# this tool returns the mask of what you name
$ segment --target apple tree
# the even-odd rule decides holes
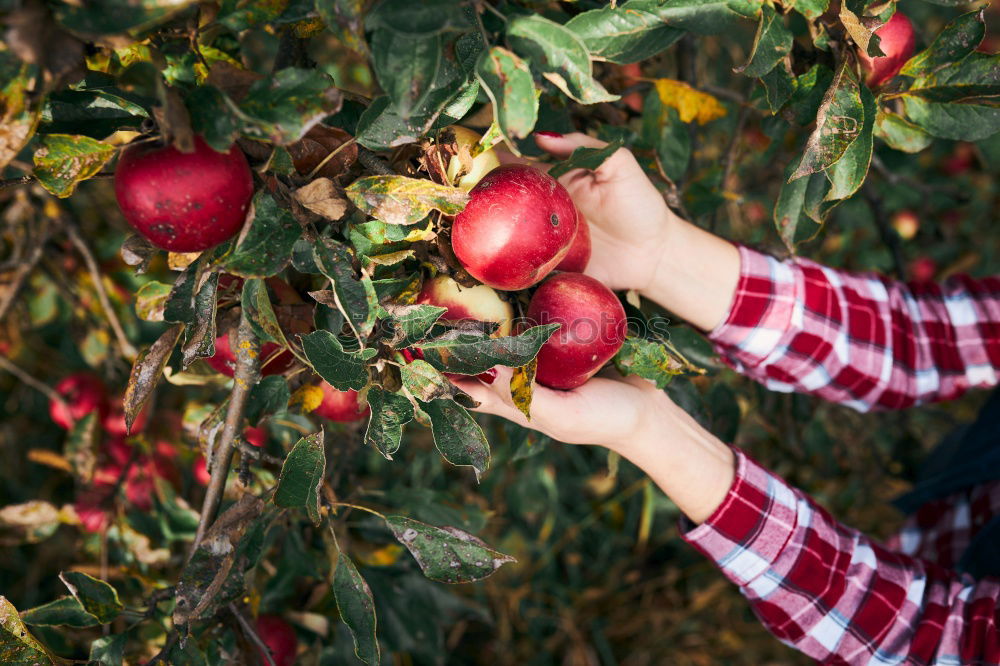
[[[862,0],[652,0],[551,2],[536,0],[3,0],[0,54],[0,235],[0,398],[4,406],[0,503],[0,659],[5,663],[189,664],[498,663],[756,663],[797,658],[753,626],[737,595],[671,535],[677,509],[632,467],[611,454],[556,446],[531,430],[475,415],[474,402],[449,379],[511,366],[513,402],[529,415],[534,382],[571,390],[604,366],[652,380],[723,439],[740,442],[877,533],[892,521],[870,507],[912,477],[916,455],[966,404],[868,420],[800,397],[771,395],[726,371],[700,333],[633,293],[617,294],[581,275],[590,250],[567,198],[504,199],[501,217],[526,216],[512,242],[492,257],[477,196],[514,160],[545,183],[574,169],[596,169],[622,146],[632,150],[673,211],[714,232],[785,255],[801,254],[838,266],[920,279],[1000,268],[1000,250],[988,227],[1000,206],[1000,64],[997,11],[977,3]],[[536,286],[552,271],[593,294],[595,322],[608,312],[621,335],[575,378],[564,374],[559,326],[528,315],[561,307]],[[536,132],[586,132],[608,143],[554,162],[534,144]],[[508,263],[541,253],[531,272]]]

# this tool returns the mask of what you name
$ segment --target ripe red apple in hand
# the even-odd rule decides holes
[[[596,279],[577,273],[559,273],[546,280],[533,295],[527,313],[527,319],[537,325],[558,323],[562,325],[542,347],[538,355],[536,379],[542,385],[557,389],[573,389],[583,384],[617,353],[625,340],[627,324],[624,310],[613,292]]]
[[[488,286],[482,285],[471,287],[463,287],[449,276],[438,276],[425,281],[416,300],[416,304],[424,304],[447,308],[441,319],[447,322],[458,322],[471,320],[496,323],[499,325],[493,336],[501,337],[510,335],[514,311],[510,303],[500,298],[498,294]]]
[[[256,629],[258,634],[271,653],[275,666],[292,666],[295,662],[298,644],[297,637],[293,627],[281,618],[273,615],[263,615],[257,618]],[[266,663],[262,653],[261,662]]]
[[[915,33],[910,19],[898,9],[889,21],[873,33],[880,38],[879,45],[885,56],[873,58],[859,49],[858,54],[864,70],[867,74],[866,84],[872,88],[877,88],[895,76],[903,66],[913,55],[915,48]]]
[[[555,270],[580,273],[584,272],[590,260],[591,254],[591,240],[589,224],[582,215],[579,218],[579,223],[577,233],[572,243],[568,252],[561,262],[557,265]]]
[[[449,162],[446,174],[449,181],[465,191],[469,191],[488,173],[500,165],[499,159],[494,151],[490,148],[472,157],[471,169],[460,177],[458,175],[462,168],[462,161],[457,155],[452,157]],[[454,132],[455,138],[460,151],[466,149],[471,151],[479,142],[481,138],[479,134],[467,128],[455,125],[449,128]]]
[[[578,229],[578,213],[566,189],[549,175],[526,165],[505,165],[492,170],[470,192],[470,200],[463,211],[455,218],[451,233],[452,247],[462,266],[474,277],[490,287],[503,290],[520,290],[537,283],[555,268],[567,253]]]
[[[362,407],[359,403],[357,390],[340,391],[324,381],[319,385],[323,392],[323,398],[321,404],[313,411],[316,415],[333,421],[345,423],[362,420],[368,416],[370,409],[367,404]]]
[[[260,344],[260,354],[261,374],[266,376],[283,373],[295,363],[295,356],[272,341]],[[233,378],[235,371],[236,359],[235,352],[231,349],[231,334],[224,334],[217,337],[215,341],[216,352],[214,356],[202,359],[216,371]],[[235,331],[231,331],[232,335],[235,335]]]
[[[182,153],[171,145],[166,146],[148,142],[132,144],[125,149],[119,159],[115,174],[115,190],[118,203],[126,219],[140,234],[159,247],[173,252],[193,252],[205,250],[231,238],[241,229],[253,194],[253,182],[251,172],[243,153],[234,144],[227,153],[216,152],[199,137],[195,137],[195,152],[188,154]]]
[[[65,404],[61,404],[53,400],[49,404],[49,410],[50,416],[55,423],[64,429],[68,430],[72,428],[75,422],[92,412],[98,412],[98,418],[102,420],[107,416],[109,408],[106,389],[102,381],[94,375],[87,373],[75,373],[64,378],[56,384],[55,391],[63,397]]]

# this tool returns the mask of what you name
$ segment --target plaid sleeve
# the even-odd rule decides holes
[[[772,390],[805,392],[861,410],[903,408],[924,402],[954,398],[970,388],[997,385],[997,369],[1000,365],[1000,278],[973,279],[962,276],[940,284],[895,282],[874,274],[852,274],[834,270],[804,259],[781,261],[741,246],[741,275],[728,318],[709,335],[721,354],[735,369],[761,382]]]
[[[778,639],[825,664],[905,664],[919,665],[1000,664],[1000,581],[988,578],[978,582],[927,562],[888,551],[856,531],[839,524],[807,497],[737,450],[737,477],[722,505],[709,520],[685,533],[684,538],[718,565],[750,601],[757,616]]]

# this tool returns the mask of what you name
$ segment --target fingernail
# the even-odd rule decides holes
[[[551,131],[537,131],[533,133],[537,136],[552,138],[561,138],[564,136],[560,133]]]
[[[484,372],[477,375],[477,379],[484,383],[488,385],[492,385],[498,376],[498,372],[495,368],[491,368]]]

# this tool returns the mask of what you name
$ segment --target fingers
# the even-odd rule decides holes
[[[543,150],[557,157],[568,157],[577,147],[601,148],[605,146],[605,142],[582,133],[576,132],[564,135],[557,135],[546,133],[536,132],[533,136],[538,146]]]

